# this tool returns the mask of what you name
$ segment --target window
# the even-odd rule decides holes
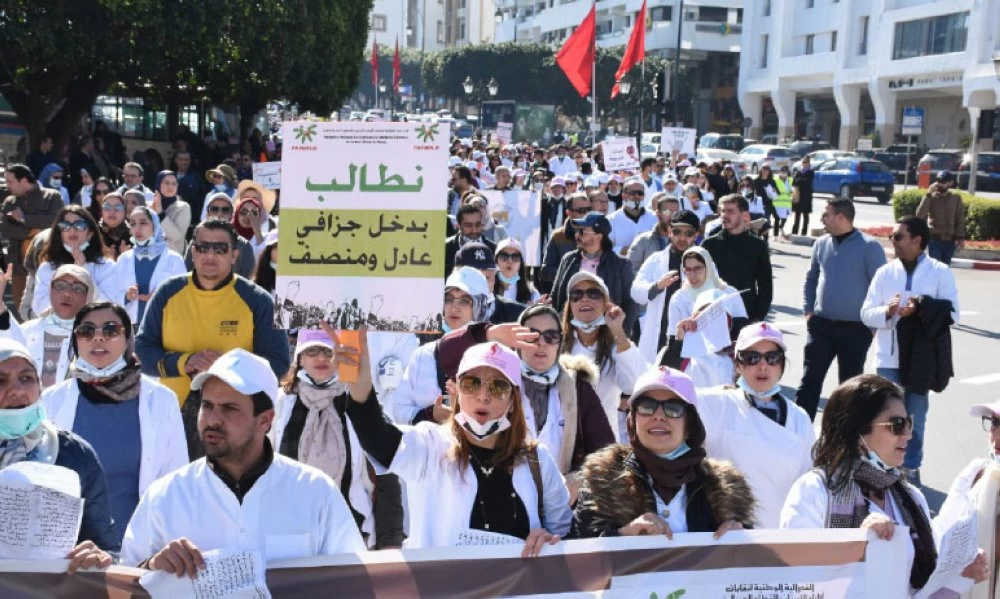
[[[893,48],[893,60],[964,51],[966,49],[969,12],[962,12],[925,19],[896,23]]]
[[[709,7],[703,6],[699,8],[699,15],[697,20],[700,22],[725,23],[728,21],[728,13],[729,9],[726,7]]]
[[[444,23],[438,19],[437,24],[437,43],[441,44],[445,44],[445,34]]]
[[[863,16],[861,26],[861,36],[859,50],[858,55],[867,55],[867,44],[869,21],[869,16]]]
[[[805,37],[805,50],[804,55],[810,55],[814,54],[814,49],[815,35],[811,34]]]
[[[662,7],[654,7],[650,9],[650,19],[655,22],[672,21],[672,6]]]
[[[92,109],[93,120],[103,120],[110,129],[125,137],[162,141],[167,141],[166,128],[167,111],[165,106],[143,98],[110,96],[99,96]],[[179,122],[190,123],[190,111],[181,106],[181,112],[188,112],[187,117]],[[195,121],[197,119],[195,107]]]
[[[837,48],[838,32],[834,30],[831,34],[830,52],[835,52]]]
[[[612,21],[609,20],[607,21],[597,23],[596,30],[596,35],[600,36],[611,33],[612,29]]]
[[[466,21],[463,17],[457,20],[456,37],[457,40],[464,40],[466,37]]]
[[[771,17],[771,0],[764,0],[763,5],[763,11],[762,16],[767,17]]]
[[[379,15],[373,13],[371,16],[371,30],[379,32],[385,32],[387,28],[387,20],[385,15]]]
[[[740,25],[743,21],[743,10],[744,9],[740,8],[736,10],[736,23]]]
[[[767,68],[768,64],[768,50],[769,36],[766,34],[762,36],[762,54],[760,64],[760,68]]]

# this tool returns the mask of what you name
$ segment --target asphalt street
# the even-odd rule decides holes
[[[955,475],[973,458],[984,456],[987,451],[988,433],[982,431],[980,420],[967,415],[972,404],[1000,401],[1000,313],[992,310],[1000,285],[1000,272],[954,269],[960,300],[960,323],[952,328],[953,358],[956,376],[942,394],[931,394],[924,451],[925,459],[921,472],[924,489],[932,509],[939,507]],[[809,264],[811,248],[771,241],[775,294],[770,319],[785,334],[789,347],[789,365],[782,380],[786,397],[793,398],[802,376],[802,359],[806,337],[805,323],[802,310],[802,286]],[[886,215],[880,224],[891,223],[891,208],[862,200],[858,204],[858,214]],[[823,391],[823,401],[838,384],[835,363],[828,372]],[[866,372],[875,372],[873,348],[866,363]],[[825,203],[820,200],[815,208],[819,208]],[[817,431],[821,420],[817,417]]]

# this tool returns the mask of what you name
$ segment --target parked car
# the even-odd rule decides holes
[[[883,149],[875,151],[874,158],[884,163],[892,171],[897,182],[904,182],[907,178],[911,182],[915,182],[918,158],[927,152],[927,148],[921,145],[900,143],[891,145]],[[907,161],[909,161],[909,169],[907,169]]]
[[[776,134],[768,134],[762,136],[759,142],[760,143],[771,145],[780,145],[778,137]]]
[[[732,165],[737,178],[749,173],[746,166],[740,159],[740,155],[735,152],[729,150],[713,148],[699,148],[696,152],[695,163],[704,162],[709,164],[717,162]]]
[[[640,154],[641,161],[649,158],[656,158],[658,154],[658,145],[651,143],[646,143],[644,142],[641,147]]]
[[[823,150],[828,150],[832,148],[831,144],[825,141],[803,140],[799,140],[787,145],[788,149],[791,153],[800,158],[812,152]]]
[[[852,199],[859,196],[874,196],[882,204],[890,202],[894,189],[894,181],[893,174],[885,164],[875,160],[848,156],[826,161],[815,166],[813,187],[816,193],[832,194]]]
[[[992,190],[996,191],[1000,190],[1000,152],[980,152],[978,156],[976,188],[983,191]],[[969,173],[971,166],[971,155],[966,153],[958,169],[957,182],[959,187],[967,189],[970,178]]]
[[[956,175],[963,160],[963,154],[962,150],[940,149],[936,150],[930,150],[919,159],[917,163],[917,171],[920,172],[925,168],[931,172],[933,177],[937,172],[946,171]]]
[[[698,147],[723,149],[738,152],[743,149],[746,143],[742,135],[734,134],[708,133],[700,137]]]
[[[788,149],[782,146],[777,146],[758,144],[745,147],[739,154],[740,160],[752,174],[757,174],[762,166],[766,165],[771,167],[772,171],[776,171],[783,166],[791,167],[792,160],[791,155]]]
[[[817,165],[827,161],[843,157],[851,157],[857,155],[853,152],[848,152],[836,150],[819,150],[807,154],[815,170]],[[793,176],[801,171],[802,159],[800,159],[791,166],[790,171]]]
[[[641,145],[650,144],[656,147],[656,151],[659,152],[661,148],[661,133],[645,132],[641,135]]]

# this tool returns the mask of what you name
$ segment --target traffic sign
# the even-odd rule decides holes
[[[920,107],[909,106],[904,108],[903,114],[901,134],[905,136],[916,135],[921,135],[924,121],[924,109]]]

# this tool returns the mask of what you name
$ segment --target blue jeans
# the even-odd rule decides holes
[[[930,239],[928,246],[928,252],[931,257],[945,264],[950,265],[956,250],[956,241],[946,241]]]
[[[913,418],[914,423],[912,437],[907,446],[903,467],[909,469],[916,469],[922,464],[924,435],[926,419],[929,407],[929,396],[906,391],[904,395],[906,410]],[[900,372],[898,368],[877,368],[877,374],[895,383],[900,384]]]

